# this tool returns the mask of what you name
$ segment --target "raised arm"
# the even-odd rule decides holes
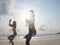
[[[11,23],[11,18],[9,21],[9,26],[13,27],[11,26],[13,26]]]

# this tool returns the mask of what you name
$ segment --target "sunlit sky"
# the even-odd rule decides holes
[[[35,26],[38,34],[57,33],[57,32],[60,32],[60,0],[13,0],[13,1],[10,1],[10,3],[12,3],[11,5],[9,4],[11,8],[9,8],[9,6],[7,5],[8,8],[12,11],[9,12],[10,13],[5,15],[2,13],[3,16],[0,16],[0,17],[3,17],[0,22],[1,25],[0,25],[0,28],[1,30],[0,31],[2,33],[3,32],[11,33],[12,31],[9,32],[9,30],[11,30],[11,28],[9,28],[9,26],[8,26],[8,20],[12,18],[12,20],[16,20],[17,21],[17,32],[18,32],[18,34],[25,34],[28,33],[28,27],[26,27],[26,25],[25,25],[25,19],[26,19],[27,15],[29,15],[27,14],[29,12],[29,10],[34,10],[35,13]],[[0,3],[1,3],[1,0],[0,0]],[[2,29],[2,27],[5,27]],[[3,9],[4,10],[4,8]],[[0,12],[1,13],[1,11]],[[1,4],[0,4],[1,5]],[[12,4],[13,4],[13,5]],[[11,5],[12,5],[12,6]],[[0,6],[1,7],[1,6]],[[1,9],[0,9],[1,10]]]

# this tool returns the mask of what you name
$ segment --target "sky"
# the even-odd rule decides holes
[[[12,33],[11,29],[8,25],[9,18],[10,19],[18,21],[17,22],[17,33],[20,34],[24,34],[28,33],[28,28],[25,24],[25,20],[28,14],[26,14],[30,11],[28,10],[34,10],[35,16],[35,27],[37,31],[37,34],[48,34],[60,32],[60,0],[0,0],[0,25],[1,23],[0,27],[1,31],[0,29],[0,33],[4,33],[3,32],[7,34],[8,33]]]

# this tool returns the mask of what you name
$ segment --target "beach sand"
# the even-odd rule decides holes
[[[38,38],[36,39],[31,39],[30,44],[33,45],[60,45],[60,39],[44,39]],[[27,41],[25,39],[21,39],[18,41],[19,40],[14,40],[14,45],[25,45],[25,41]],[[11,42],[10,44],[8,40],[6,41],[7,40],[3,41],[0,41],[0,45],[11,45]]]

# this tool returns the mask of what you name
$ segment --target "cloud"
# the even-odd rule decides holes
[[[15,1],[16,0],[0,0],[0,15],[5,15],[9,13],[10,13],[10,12],[13,8]]]
[[[53,28],[50,28],[49,25],[41,25],[39,29],[41,31],[53,30]]]
[[[41,31],[46,31],[45,27],[46,29],[46,25],[40,25],[42,26],[38,29]]]
[[[60,27],[59,29],[60,26],[60,25],[59,25],[56,23],[49,23],[41,25],[40,25],[39,29],[38,27],[39,33],[43,33],[46,34],[44,33],[49,34],[60,32]]]

